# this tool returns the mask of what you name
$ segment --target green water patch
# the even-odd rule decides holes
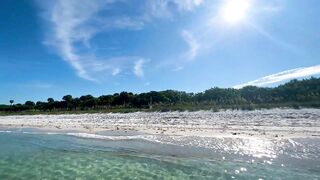
[[[188,156],[173,156],[171,155],[146,153],[141,150],[123,149],[115,148],[115,144],[124,142],[113,141],[109,146],[107,141],[88,139],[58,135],[41,135],[5,133],[0,133],[0,142],[1,146],[0,157],[0,179],[260,179],[318,179],[320,176],[315,167],[306,167],[303,169],[292,168],[287,161],[285,166],[280,166],[279,164],[265,163],[261,161],[240,161],[231,157],[223,159],[212,157],[216,154],[198,157],[192,155]],[[144,147],[148,148],[150,142],[144,142]],[[129,143],[140,143],[142,141],[133,140]],[[158,148],[167,148],[162,144],[158,144]],[[307,161],[304,158],[300,161]],[[310,169],[316,170],[313,173]],[[179,149],[183,151],[183,147]]]

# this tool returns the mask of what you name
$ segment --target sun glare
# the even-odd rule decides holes
[[[230,24],[236,24],[242,22],[247,19],[248,12],[251,6],[251,0],[226,0],[226,1],[221,8],[220,14],[224,21]]]

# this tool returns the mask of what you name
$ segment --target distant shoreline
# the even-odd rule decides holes
[[[285,107],[297,109],[302,108],[320,108],[320,78],[312,78],[304,80],[293,80],[277,87],[270,88],[250,86],[247,86],[240,89],[228,88],[220,88],[216,87],[197,93],[190,93],[182,91],[171,90],[159,91],[153,91],[137,94],[130,92],[124,92],[95,97],[91,95],[83,95],[79,97],[74,97],[71,95],[65,95],[59,100],[48,97],[47,101],[27,101],[23,104],[14,102],[14,99],[8,100],[8,104],[0,104],[0,115],[29,114],[59,114],[82,113],[95,113],[104,112],[102,113],[114,112],[127,113],[140,111],[151,112],[186,111],[196,111],[203,110],[218,111],[222,109],[251,110],[260,109],[285,108]]]
[[[211,137],[244,137],[248,138],[252,137],[267,138],[296,138],[311,137],[316,138],[320,137],[320,122],[316,119],[320,118],[320,109],[303,109],[299,110],[293,109],[274,109],[270,110],[242,111],[230,111],[230,110],[218,112],[205,111],[187,112],[153,112],[117,113],[76,114],[44,115],[26,115],[0,116],[0,128],[34,128],[51,131],[77,131],[87,133],[94,134],[104,131],[129,133],[131,132],[158,135],[196,136]]]
[[[192,108],[184,108],[186,109],[176,107],[172,107],[168,106],[167,108],[160,108],[156,107],[152,109],[132,108],[120,108],[102,109],[80,110],[64,110],[42,111],[31,111],[9,112],[1,112],[0,110],[0,117],[3,116],[26,115],[61,115],[84,114],[88,114],[111,113],[119,113],[123,114],[139,112],[144,112],[148,113],[157,112],[165,112],[163,113],[170,112],[188,112],[205,111],[218,112],[231,110],[232,111],[250,111],[261,110],[284,109],[320,109],[320,107],[312,107],[300,105],[288,106],[286,106],[278,104],[279,105],[254,105],[254,107],[247,108],[235,107],[211,107],[209,106],[205,108],[200,108],[196,107]]]

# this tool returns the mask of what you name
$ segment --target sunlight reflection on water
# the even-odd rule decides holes
[[[101,135],[97,136],[82,133],[80,134],[75,133],[63,134],[39,132],[26,133],[6,131],[1,131],[0,136],[0,142],[2,146],[0,153],[0,177],[12,178],[14,174],[19,177],[35,177],[39,178],[48,177],[70,178],[81,177],[106,179],[114,177],[131,178],[148,178],[160,179],[167,177],[182,179],[215,179],[219,178],[226,179],[271,179],[275,177],[283,177],[283,179],[291,179],[305,177],[312,179],[319,177],[319,139],[292,139],[240,138],[222,138],[170,136],[158,135],[118,136],[114,137]],[[35,171],[30,171],[31,166]]]

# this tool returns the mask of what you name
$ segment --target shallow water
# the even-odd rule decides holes
[[[49,133],[26,130],[20,131],[0,131],[0,179],[120,179],[320,179],[320,139],[316,138],[284,139],[230,138],[210,138],[192,137],[149,135],[115,136],[105,135],[93,135],[81,133]]]

